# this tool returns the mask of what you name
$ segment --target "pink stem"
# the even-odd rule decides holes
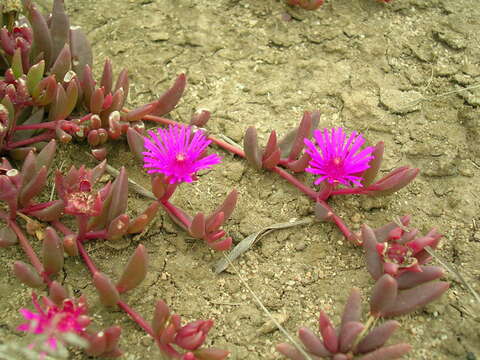
[[[173,217],[177,218],[187,229],[191,226],[191,221],[187,218],[185,216],[180,210],[171,203],[168,201],[161,201],[160,203],[165,210],[166,211]]]
[[[74,234],[74,232],[61,222],[58,220],[54,221],[53,220],[52,224],[56,229],[60,231],[65,235],[69,235]]]
[[[355,234],[350,231],[350,230],[344,222],[339,216],[335,214],[333,210],[326,202],[322,200],[318,200],[318,202],[322,204],[328,211],[330,216],[330,218],[336,225],[345,237],[345,238],[351,242],[356,245],[361,245],[361,242]]]
[[[45,273],[43,265],[36,254],[27,238],[22,231],[16,222],[16,221],[10,219],[7,214],[0,210],[0,217],[4,219],[9,227],[14,231],[18,238],[21,246],[24,252],[32,265],[36,271],[42,278],[47,285],[48,285],[52,282]]]
[[[300,190],[301,191],[314,200],[318,199],[318,193],[297,179],[292,175],[286,171],[276,166],[271,170],[273,171],[285,179]]]
[[[83,242],[85,238],[86,232],[87,234],[88,222],[88,216],[86,215],[77,215],[76,218],[77,218],[78,230],[78,234],[77,239],[79,242]]]
[[[86,251],[81,241],[77,238],[77,244],[79,252],[88,269],[92,275],[93,275],[98,272],[98,270],[90,257]]]
[[[14,128],[14,131],[23,130],[31,130],[46,129],[55,130],[58,124],[58,121],[51,121],[49,122],[35,124],[19,125]]]
[[[86,121],[90,120],[91,116],[94,114],[90,113],[86,115],[81,118],[77,119],[73,119],[75,120],[80,124]]]
[[[95,231],[92,231],[85,233],[84,240],[85,243],[85,240],[100,239],[105,239],[107,234],[107,231],[105,230],[99,230]]]
[[[147,333],[151,336],[154,337],[154,333],[152,329],[144,318],[130,307],[128,304],[120,300],[120,301],[117,302],[117,306],[130,316],[132,320],[136,323]]]
[[[132,320],[136,323],[146,332],[153,337],[153,331],[145,319],[141,315],[136,312],[126,303],[121,300],[117,302],[117,306],[130,316]],[[77,244],[80,254],[88,269],[92,275],[99,271],[93,261],[88,254],[82,243],[77,238]],[[55,227],[66,235],[74,233],[60,221],[54,221],[53,224]],[[92,234],[92,232],[86,234]]]
[[[207,136],[208,139],[222,148],[241,157],[245,158],[245,156],[244,152],[240,149],[234,146],[233,146],[226,142],[215,137],[210,135],[211,136]],[[167,125],[178,125],[180,124],[172,120],[156,116],[151,115],[147,115],[142,119],[144,120],[151,121],[162,124]]]
[[[7,143],[5,147],[6,150],[11,150],[15,148],[28,145],[39,142],[51,140],[51,139],[55,138],[55,133],[50,131],[46,132],[46,133],[36,136],[20,141],[15,142]]]

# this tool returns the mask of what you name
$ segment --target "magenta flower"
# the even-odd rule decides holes
[[[87,312],[86,304],[81,297],[77,303],[70,299],[65,299],[61,307],[56,306],[49,298],[43,297],[42,300],[43,304],[40,305],[36,295],[32,293],[32,301],[37,312],[24,308],[19,311],[27,321],[27,322],[19,326],[16,330],[37,334],[41,334],[47,336],[46,345],[53,350],[57,350],[57,342],[62,340],[62,335],[68,333],[73,333],[79,335],[84,334],[90,322],[89,316],[83,315]]]
[[[314,131],[313,135],[316,141],[316,145],[307,139],[304,140],[307,154],[312,158],[309,163],[310,167],[306,168],[305,171],[321,176],[315,180],[315,186],[326,180],[332,184],[336,184],[340,183],[347,186],[353,184],[361,187],[362,176],[357,176],[370,167],[369,162],[373,158],[372,153],[375,147],[367,147],[362,150],[360,150],[365,141],[362,135],[354,132],[347,138],[342,128],[334,129],[329,130],[327,129]]]
[[[199,170],[212,168],[212,166],[221,162],[220,156],[214,154],[204,156],[205,151],[211,141],[207,139],[202,130],[193,131],[189,126],[170,125],[168,129],[159,129],[155,132],[149,131],[150,138],[145,137],[144,145],[147,151],[143,152],[144,158],[144,168],[150,168],[147,173],[160,173],[165,175],[169,183],[191,182],[196,179],[195,175]]]

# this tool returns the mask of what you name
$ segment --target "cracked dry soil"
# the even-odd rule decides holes
[[[255,124],[264,143],[271,129],[282,135],[299,121],[304,110],[320,109],[322,127],[341,126],[363,132],[371,145],[382,139],[387,144],[383,172],[404,164],[422,169],[415,182],[398,193],[384,198],[347,197],[334,200],[333,207],[355,230],[364,222],[377,227],[402,214],[413,214],[413,225],[425,232],[434,226],[445,234],[439,253],[447,261],[460,269],[473,287],[480,292],[480,180],[480,8],[477,0],[396,0],[387,6],[371,0],[329,0],[318,11],[310,12],[287,8],[281,0],[140,0],[107,1],[70,0],[65,2],[73,24],[83,26],[93,46],[96,73],[100,73],[105,56],[112,59],[117,73],[125,66],[130,70],[132,88],[129,102],[132,107],[152,100],[171,84],[178,73],[185,72],[189,78],[186,93],[171,118],[186,122],[194,111],[204,107],[213,113],[207,129],[213,134],[224,134],[239,144],[247,127]],[[155,300],[162,298],[185,319],[214,318],[215,324],[208,339],[213,345],[231,350],[231,359],[280,359],[273,346],[286,340],[280,332],[267,325],[267,319],[231,270],[216,276],[211,269],[221,256],[185,236],[163,213],[142,239],[128,239],[115,248],[101,241],[89,244],[89,251],[102,270],[113,277],[119,274],[139,240],[147,247],[151,260],[148,278],[126,298],[143,316],[150,318]],[[336,322],[352,285],[361,288],[366,304],[372,284],[365,268],[361,249],[349,245],[331,224],[314,224],[303,227],[270,233],[239,260],[238,269],[270,311],[279,317],[292,334],[302,325],[315,329],[320,308],[331,314]],[[255,171],[243,161],[215,148],[225,161],[194,184],[181,187],[173,201],[188,210],[209,211],[234,187],[240,191],[239,205],[225,227],[236,242],[270,224],[313,216],[313,207],[309,200],[275,174]],[[408,342],[415,348],[405,359],[480,359],[480,319],[472,295],[450,274],[446,275],[452,288],[438,301],[410,315],[399,318],[401,326],[390,343]],[[97,325],[120,324],[124,330],[121,343],[126,359],[153,359],[159,356],[151,340],[122,313],[105,311],[99,304],[87,271],[78,259],[67,258],[62,281],[76,294],[86,293]],[[19,307],[29,306],[29,291],[10,276],[0,278],[0,333],[4,341],[18,341]],[[117,167],[126,166],[133,180],[148,186],[147,178],[122,141],[110,145],[110,163]],[[93,166],[82,145],[74,144],[62,148],[56,161],[65,169],[81,160]],[[6,275],[14,259],[24,259],[19,247],[3,250],[0,265]],[[146,206],[144,200],[132,194],[129,205],[133,213]],[[81,353],[73,353],[75,359],[86,358]],[[305,182],[313,179],[302,175]]]

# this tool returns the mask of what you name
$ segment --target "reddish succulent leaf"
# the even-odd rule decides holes
[[[387,274],[383,274],[377,281],[372,291],[370,302],[370,312],[372,316],[377,317],[383,316],[387,310],[392,307],[396,300],[397,299],[398,287],[396,280],[391,276]]]
[[[300,153],[304,147],[304,139],[308,137],[312,127],[312,114],[309,112],[305,112],[299,125],[296,131],[295,138],[291,146],[290,151],[288,155],[288,160],[291,161],[297,159]]]
[[[279,153],[279,149],[277,145],[277,139],[276,132],[272,131],[267,142],[267,144],[263,152],[263,159],[265,162],[265,159],[271,157],[272,154],[278,150]]]
[[[151,222],[157,213],[160,204],[158,201],[154,201],[149,205],[145,211],[134,219],[130,224],[128,228],[128,233],[131,234],[135,233],[139,233],[145,230],[146,226]]]
[[[247,129],[244,137],[244,141],[243,145],[246,159],[250,162],[249,163],[257,169],[261,169],[262,165],[261,157],[261,152],[258,146],[257,133],[256,129],[252,126]]]
[[[374,232],[368,225],[364,224],[361,228],[362,239],[363,243],[362,243],[366,253],[367,268],[374,280],[378,279],[382,276],[383,272],[383,264],[377,250],[377,240]]]
[[[306,10],[315,10],[322,6],[324,2],[324,0],[287,0],[287,4],[291,5],[295,5],[300,7]]]
[[[128,179],[126,170],[123,166],[120,170],[119,174],[115,180],[112,185],[112,198],[108,213],[108,218],[107,222],[111,222],[114,218],[125,212],[127,208],[128,194]]]
[[[46,221],[47,222],[51,221],[58,220],[61,215],[62,215],[64,208],[64,202],[61,200],[55,200],[47,207],[43,209],[29,212],[30,215],[42,221]]]
[[[319,329],[322,336],[325,348],[329,351],[334,354],[338,352],[339,343],[338,338],[329,318],[322,310],[319,318]]]
[[[101,79],[100,83],[100,87],[104,88],[106,94],[111,93],[113,82],[113,73],[111,60],[108,58],[106,58],[104,65]]]
[[[285,343],[281,343],[277,345],[276,346],[276,350],[282,354],[283,355],[292,360],[305,360],[305,358],[300,351],[299,351],[293,346],[289,344]],[[320,359],[322,358],[315,357],[311,357],[314,359]]]
[[[129,226],[129,219],[128,215],[124,214],[121,214],[112,220],[108,226],[106,238],[109,240],[117,240],[119,239],[127,233]]]
[[[107,155],[107,149],[103,147],[103,148],[91,149],[92,156],[99,161],[104,161]]]
[[[154,312],[154,315],[151,323],[154,337],[159,337],[166,324],[166,323],[170,316],[170,311],[168,307],[164,301],[160,300],[156,303],[156,304]]]
[[[13,265],[13,271],[18,280],[24,284],[30,287],[35,288],[43,288],[45,285],[42,279],[38,274],[33,267],[21,261],[16,261]]]
[[[56,281],[54,281],[50,284],[49,289],[49,298],[58,306],[60,306],[67,297],[68,299],[68,293],[66,289]]]
[[[38,161],[33,151],[30,151],[25,158],[21,171],[22,177],[22,181],[23,183],[27,183],[31,181],[39,169],[39,167],[37,170],[37,161]]]
[[[43,60],[44,58],[48,69],[52,58],[53,44],[49,29],[44,17],[37,9],[31,0],[24,0],[24,6],[26,10],[28,19],[32,28],[35,47],[36,52],[32,54],[34,58],[39,54],[43,54]]]
[[[434,266],[421,266],[422,272],[406,272],[402,274],[397,278],[397,282],[400,290],[411,288],[427,282],[441,278],[445,273],[444,269],[440,267]]]
[[[131,110],[123,115],[122,120],[124,121],[133,122],[141,120],[143,117],[149,114],[153,111],[155,105],[151,104],[146,104],[135,109]]]
[[[225,214],[221,211],[215,213],[215,216],[209,218],[206,222],[205,229],[207,233],[210,233],[218,231],[225,219]]]
[[[368,333],[360,342],[355,349],[355,353],[367,353],[383,346],[400,325],[397,321],[390,320],[375,328]]]
[[[192,117],[190,121],[190,125],[200,128],[204,127],[210,118],[211,114],[208,110],[200,110],[192,115]]]
[[[16,244],[18,241],[17,236],[13,230],[9,227],[2,227],[0,230],[0,248],[8,247],[8,246]]]
[[[382,196],[391,194],[399,190],[409,184],[418,174],[420,170],[417,168],[402,167],[395,170],[367,188],[369,194],[373,196]]]
[[[276,149],[272,154],[267,157],[264,157],[264,159],[262,165],[265,169],[271,170],[272,169],[278,164],[280,160],[281,154],[279,149]]]
[[[343,330],[345,325],[350,322],[359,322],[361,319],[361,299],[360,290],[357,288],[353,288],[350,293],[349,297],[346,302],[342,316],[340,328],[340,337],[343,337]]]
[[[298,330],[298,335],[303,344],[308,351],[314,355],[321,357],[327,357],[332,355],[325,347],[322,340],[309,329],[304,327],[303,327]]]
[[[127,129],[127,139],[129,147],[131,151],[136,157],[139,161],[143,162],[143,154],[141,154],[145,151],[144,144],[144,137],[132,128]]]
[[[191,236],[198,239],[202,239],[205,235],[205,217],[203,213],[198,213],[193,218],[189,228],[189,232]]]
[[[70,40],[69,37],[70,26],[69,19],[65,11],[64,0],[54,0],[51,19],[50,20],[50,31],[52,39],[52,58],[55,59],[58,57],[61,51],[65,44],[68,44]]]
[[[166,114],[175,108],[181,97],[182,96],[186,86],[186,76],[182,72],[177,78],[174,83],[172,87],[165,92],[157,101],[152,103],[154,107],[152,114],[157,116],[161,116]]]
[[[436,281],[434,282],[426,283],[410,289],[400,291],[394,304],[384,311],[383,317],[392,317],[406,314],[416,310],[437,299],[449,288],[449,283],[440,281]]]
[[[231,215],[235,208],[238,198],[238,191],[234,188],[227,196],[221,205],[208,217],[207,216],[206,222],[209,223],[218,213],[223,212],[224,214],[224,219],[229,219]]]
[[[72,60],[72,65],[73,69],[78,76],[81,82],[85,81],[84,80],[84,73],[86,65],[91,66],[93,62],[93,57],[91,48],[87,38],[83,31],[79,28],[70,28],[70,44]]]
[[[93,77],[92,71],[90,66],[86,63],[83,73],[83,78],[81,82],[83,93],[84,95],[83,99],[85,104],[88,109],[90,105],[91,98],[95,90],[95,87],[96,83]]]
[[[72,64],[70,46],[67,44],[65,44],[59,54],[52,66],[50,73],[54,75],[58,82],[63,82],[67,72],[71,70],[71,62]]]
[[[89,356],[93,356],[96,357],[101,355],[105,352],[106,346],[106,337],[104,333],[105,332],[99,332],[92,335],[88,338],[89,345],[87,349],[85,351]]]
[[[136,287],[143,281],[146,276],[147,272],[148,258],[146,250],[144,246],[140,244],[137,248],[134,253],[130,258],[124,270],[120,279],[117,284],[117,288],[120,294],[121,293],[128,291]]]
[[[101,273],[98,272],[93,275],[93,281],[99,295],[101,303],[106,306],[114,306],[120,299],[119,293],[117,289],[109,277]]]
[[[51,227],[47,227],[45,231],[45,239],[43,240],[42,253],[42,260],[45,272],[49,275],[58,273],[62,269],[64,262],[63,247],[63,243],[58,236],[55,230]]]
[[[230,237],[228,237],[220,241],[214,242],[215,243],[209,242],[208,244],[210,247],[217,251],[225,251],[230,249],[232,245],[232,238]]]
[[[310,155],[306,153],[304,153],[299,159],[288,163],[286,166],[287,166],[287,168],[296,173],[303,172],[308,165],[311,159]]]
[[[391,360],[400,358],[411,350],[411,346],[408,344],[401,343],[403,344],[399,344],[383,347],[377,350],[359,358],[359,360]]]
[[[69,234],[64,237],[63,242],[64,251],[70,256],[77,256],[79,255],[79,251],[77,241],[77,235],[75,234]]]
[[[39,194],[43,189],[46,184],[47,176],[47,169],[44,165],[38,172],[31,180],[31,181],[26,184],[22,186],[19,196],[19,202],[21,206],[27,206],[33,198]]]
[[[76,81],[70,81],[68,84],[66,92],[66,96],[65,107],[64,107],[61,119],[66,119],[71,113],[75,108],[78,100],[79,92],[79,88]]]
[[[355,321],[351,321],[346,323],[342,326],[341,334],[339,338],[339,351],[343,353],[349,352],[356,339],[364,329],[364,325],[362,323]]]
[[[384,141],[376,143],[373,153],[371,154],[374,158],[369,163],[370,167],[360,176],[363,178],[362,183],[364,187],[368,186],[372,184],[380,169],[383,158],[384,150]]]
[[[317,221],[324,222],[331,221],[333,215],[331,211],[326,205],[323,201],[317,201],[315,205],[315,218]]]
[[[110,353],[118,350],[117,348],[120,337],[122,330],[120,326],[112,326],[104,330],[104,332],[106,339],[105,353]]]
[[[90,98],[89,107],[88,107],[91,113],[95,114],[99,114],[102,110],[105,98],[105,93],[103,88],[96,88],[92,93]]]
[[[230,352],[222,349],[212,348],[206,348],[204,349],[200,349],[195,351],[195,357],[200,360],[223,360],[227,358]]]
[[[390,233],[393,229],[398,228],[399,225],[394,222],[391,222],[379,228],[374,230],[375,235],[377,240],[377,242],[385,242],[387,239]],[[401,216],[400,220],[403,226],[404,226],[408,227],[410,223],[411,217],[410,215],[406,215],[402,217]]]
[[[129,88],[128,71],[127,69],[123,69],[119,74],[115,85],[115,92],[122,88],[123,92],[123,99],[127,99],[128,98]]]

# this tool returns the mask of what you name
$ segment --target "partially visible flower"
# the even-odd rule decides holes
[[[98,216],[102,210],[103,202],[101,192],[93,191],[92,188],[94,182],[92,170],[88,170],[82,165],[78,170],[72,167],[68,174],[64,176],[59,172],[57,172],[55,180],[56,188],[59,195],[65,204],[65,213],[72,215],[81,215]]]
[[[68,333],[72,333],[80,336],[84,334],[90,322],[90,318],[86,315],[87,309],[85,301],[81,298],[76,301],[69,299],[65,299],[61,307],[57,306],[47,297],[42,297],[42,304],[40,304],[35,294],[32,294],[32,299],[36,312],[23,308],[20,311],[27,322],[19,326],[16,330],[27,332],[34,334],[43,334],[46,338],[46,345],[53,350],[57,349],[59,341],[63,343],[63,336]]]
[[[438,245],[441,235],[434,230],[431,231],[425,236],[416,237],[417,231],[406,231],[398,227],[389,232],[386,242],[380,242],[375,246],[383,264],[383,271],[393,277],[397,277],[406,272],[421,272],[423,271],[421,266],[431,259],[424,247],[430,247],[434,248]]]
[[[194,130],[189,126],[170,125],[168,129],[159,129],[155,132],[149,131],[150,138],[144,137],[144,144],[147,151],[143,152],[144,158],[144,167],[149,169],[147,173],[160,173],[165,175],[167,180],[170,184],[185,182],[191,182],[196,179],[195,174],[202,169],[208,169],[221,162],[220,156],[213,154],[204,157],[205,150],[211,142],[201,130]]]
[[[353,184],[361,187],[362,176],[357,176],[370,167],[369,163],[373,158],[372,153],[375,147],[367,147],[361,150],[361,146],[366,142],[362,135],[354,132],[347,138],[342,128],[334,129],[315,130],[313,134],[316,144],[307,139],[304,140],[306,147],[306,151],[312,158],[306,171],[321,176],[315,180],[315,184],[317,185],[326,180],[332,184],[336,184],[340,183],[347,186]]]

